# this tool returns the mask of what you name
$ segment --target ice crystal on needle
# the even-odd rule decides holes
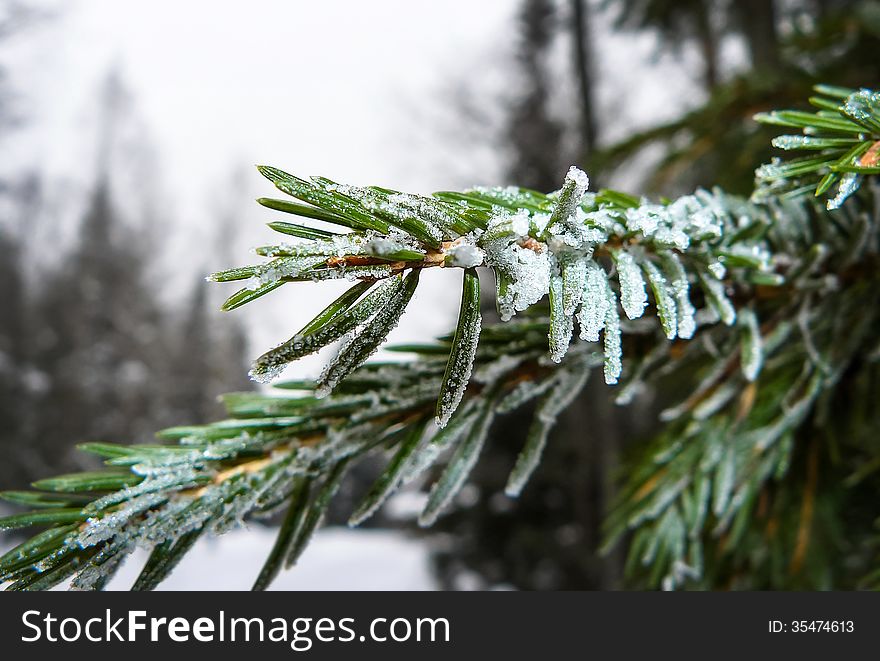
[[[836,195],[827,201],[826,205],[828,210],[835,210],[840,208],[843,204],[859,187],[861,182],[861,178],[858,174],[850,172],[851,173],[845,173],[841,179]]]
[[[436,408],[436,424],[441,428],[446,426],[462,399],[472,373],[477,350],[482,323],[480,313],[480,292],[479,279],[475,270],[471,268],[464,271],[461,305],[458,324],[446,368],[438,402]]]
[[[528,236],[530,229],[530,215],[528,211],[523,208],[510,216],[511,229],[512,229],[514,233],[520,236]]]
[[[452,246],[447,252],[446,264],[450,266],[465,268],[480,266],[485,259],[485,252],[477,246],[471,243],[463,242]]]
[[[584,214],[585,219],[608,232],[619,234],[631,233],[640,235],[660,245],[686,250],[689,246],[692,239],[702,239],[721,236],[726,214],[714,196],[704,191],[699,191],[695,194],[681,197],[667,205],[643,203],[639,206],[622,210],[611,210],[601,209]]]
[[[747,380],[754,381],[760,372],[763,365],[763,339],[760,331],[758,319],[753,310],[746,308],[739,314],[739,323],[743,332],[741,346],[741,367],[743,374]]]
[[[617,305],[617,296],[610,288],[606,279],[606,294],[608,302],[605,319],[604,338],[604,352],[605,356],[604,371],[604,376],[606,384],[616,384],[622,371],[622,351],[620,321]]]
[[[563,310],[567,316],[573,315],[581,304],[585,284],[587,275],[587,266],[588,260],[584,259],[567,260],[562,269],[563,288],[562,292]]]
[[[297,256],[281,257],[256,269],[254,278],[248,281],[248,288],[255,290],[264,285],[271,284],[285,278],[293,278],[325,261],[326,256]]]
[[[591,260],[586,263],[586,270],[583,295],[583,302],[577,316],[580,327],[580,338],[586,341],[593,342],[598,342],[600,331],[604,328],[608,309],[611,303],[608,294],[607,274],[601,266]]]
[[[677,336],[678,329],[677,308],[674,291],[658,267],[649,260],[645,260],[642,264],[653,291],[658,314],[666,337],[671,340]]]
[[[677,324],[677,330],[678,336],[684,339],[691,339],[696,328],[695,317],[695,309],[689,298],[689,282],[685,271],[677,254],[671,251],[666,251],[661,254],[663,267],[669,279],[672,292],[676,302]]]
[[[547,249],[538,244],[532,245],[526,242],[527,247],[513,241],[501,240],[502,246],[493,245],[487,248],[486,262],[499,272],[506,282],[499,281],[498,306],[501,319],[507,322],[516,312],[526,310],[544,297],[549,291],[552,262]]]
[[[635,319],[641,317],[647,304],[647,296],[644,279],[640,268],[632,254],[621,250],[614,254],[615,261],[618,271],[618,278],[620,286],[621,303],[625,313],[629,319]]]
[[[730,324],[734,316],[722,282],[729,265],[768,268],[767,252],[755,242],[733,243],[715,253],[711,248],[731,221],[731,207],[722,195],[701,190],[663,205],[603,191],[588,193],[589,177],[575,166],[569,168],[561,188],[548,196],[515,187],[472,189],[463,193],[439,193],[432,198],[372,187],[348,186],[317,177],[311,182],[326,195],[341,196],[339,213],[349,213],[356,222],[351,233],[330,235],[258,249],[258,253],[274,259],[251,270],[248,285],[257,297],[283,281],[308,277],[315,279],[384,280],[401,271],[401,264],[419,263],[458,268],[490,267],[495,275],[499,316],[505,321],[550,297],[549,356],[559,362],[568,353],[575,317],[579,323],[581,340],[597,342],[605,329],[606,379],[613,383],[620,374],[619,304],[628,319],[642,317],[648,304],[650,288],[666,338],[693,336],[698,315],[689,299],[690,280],[685,267],[694,268],[710,305],[699,312],[709,322],[713,314]],[[399,301],[399,288],[379,289],[313,332],[300,334],[259,358],[251,375],[262,381],[273,379],[287,363],[345,336],[343,350],[323,374],[318,394],[323,395],[382,340],[383,321]],[[451,415],[465,384],[465,378],[443,394],[448,400],[441,421]],[[457,214],[475,214],[483,215],[478,225],[463,221]],[[234,279],[248,274],[246,270],[219,273],[220,279]],[[694,241],[700,257],[693,263],[688,254]],[[613,284],[605,270],[611,256]],[[370,256],[389,263],[369,263]],[[380,220],[364,216],[364,209]]]
[[[551,217],[551,222],[557,222],[568,223],[574,218],[575,212],[588,188],[589,184],[589,177],[581,170],[575,166],[571,166],[567,172],[563,186],[558,195],[558,202]]]
[[[589,179],[585,172],[572,165],[567,172],[562,188],[556,194],[557,200],[552,212],[546,224],[546,232],[559,237],[566,243],[573,245],[577,240],[563,238],[570,234],[577,237],[584,226],[579,216],[580,206],[589,185]]]
[[[573,320],[572,315],[565,312],[563,305],[564,296],[563,292],[564,286],[562,277],[558,275],[552,275],[550,283],[550,313],[549,346],[550,358],[555,362],[560,362],[567,352],[573,331]]]

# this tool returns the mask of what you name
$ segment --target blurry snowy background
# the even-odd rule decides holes
[[[333,295],[334,283],[292,289],[227,315],[217,309],[230,290],[203,282],[204,273],[247,261],[249,247],[265,240],[273,213],[252,201],[272,191],[252,166],[258,162],[356,184],[376,184],[414,192],[513,182],[553,190],[571,162],[594,164],[593,181],[641,192],[656,186],[671,194],[722,175],[748,181],[755,161],[707,164],[701,160],[718,135],[781,95],[774,79],[784,67],[800,66],[800,87],[824,70],[797,63],[790,51],[797,38],[825,29],[848,30],[859,48],[878,26],[877,3],[836,1],[582,0],[455,0],[446,2],[259,0],[238,1],[0,0],[0,414],[0,488],[20,488],[39,477],[89,466],[73,445],[84,440],[145,441],[159,427],[216,418],[218,392],[252,387],[244,376],[250,359],[288,335]],[[590,391],[592,438],[585,438],[583,411],[564,425],[558,463],[549,462],[521,502],[515,504],[494,492],[487,471],[503,474],[519,444],[519,422],[494,433],[502,449],[460,501],[461,517],[451,516],[432,537],[415,537],[407,520],[417,494],[405,494],[364,532],[332,527],[320,533],[298,568],[275,583],[279,589],[430,589],[434,587],[614,587],[620,559],[595,557],[600,513],[614,493],[609,478],[625,439],[639,433],[607,405],[604,394]],[[247,588],[272,543],[273,529],[256,524],[218,539],[201,542],[164,587],[172,589]],[[391,341],[430,337],[450,330],[458,288],[431,272]],[[743,102],[735,119],[700,116],[640,142],[608,150],[637,131],[687,117],[732,88]],[[340,513],[372,477],[367,472],[341,495]],[[292,367],[290,376],[314,374],[323,356]],[[135,562],[112,585],[125,588],[135,574]],[[858,22],[832,23],[844,10]]]

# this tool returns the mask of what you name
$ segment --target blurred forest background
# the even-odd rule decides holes
[[[635,193],[672,195],[715,184],[738,194],[751,191],[754,167],[770,157],[769,132],[750,121],[758,110],[796,105],[816,82],[853,86],[880,84],[880,2],[865,0],[510,0],[494,37],[500,45],[490,67],[496,82],[470,73],[483,63],[458,62],[446,72],[421,72],[445,101],[440,108],[404,96],[410,132],[446,144],[447,160],[429,157],[435,186],[514,183],[544,191],[556,189],[569,164],[578,163],[591,174],[591,188],[614,185]],[[251,387],[245,376],[249,359],[263,348],[242,318],[216,312],[223,294],[197,277],[169,281],[168,262],[155,256],[180,250],[175,205],[164,196],[161,182],[167,156],[152,143],[138,111],[137,87],[111,65],[90,95],[92,107],[83,110],[97,126],[74,187],[39,169],[6,160],[0,173],[0,280],[4,297],[0,327],[0,487],[18,488],[37,478],[86,466],[73,445],[84,440],[142,441],[163,426],[204,421],[219,416],[216,394]],[[655,424],[653,393],[643,393],[627,410],[614,406],[613,391],[595,381],[565,416],[539,469],[518,501],[503,496],[503,485],[523,441],[528,410],[498,426],[455,511],[426,534],[438,585],[445,588],[609,589],[621,586],[620,556],[599,554],[602,516],[613,498],[621,458]],[[233,166],[200,206],[207,231],[197,251],[187,251],[188,273],[206,273],[239,261],[255,180]],[[46,23],[61,22],[78,7],[0,0],[0,154],[9,136],[28,126],[29,92],[5,54],[11,43],[35,37]],[[368,465],[340,493],[330,523],[341,524],[373,476]],[[399,516],[383,516],[372,525],[403,526]],[[309,99],[290,94],[291,112]],[[664,85],[677,72],[686,86]],[[404,187],[367,174],[368,182]],[[394,79],[405,95],[407,78]],[[172,282],[177,295],[167,297],[167,283]],[[651,80],[640,95],[631,90]]]
[[[205,281],[196,280],[181,305],[167,306],[159,298],[150,257],[163,249],[163,229],[174,222],[152,193],[149,181],[155,164],[150,144],[138,141],[131,102],[123,81],[111,70],[95,93],[93,113],[100,117],[90,160],[82,165],[89,179],[70,244],[42,238],[58,229],[52,225],[59,201],[46,194],[52,185],[39,171],[18,171],[0,180],[0,279],[3,283],[4,303],[0,324],[0,445],[4,459],[0,464],[0,483],[5,488],[19,488],[43,475],[83,468],[85,459],[75,450],[75,442],[91,438],[145,439],[160,426],[208,419],[221,413],[215,395],[222,390],[247,388],[245,338],[240,323],[210,324],[208,316],[218,304]],[[0,2],[0,40],[25,37],[40,21],[58,18],[30,8],[26,2]],[[6,71],[0,71],[0,140],[27,120],[16,101],[27,91],[13,88]],[[236,218],[220,218],[216,241],[229,240]],[[134,195],[124,188],[137,181]]]

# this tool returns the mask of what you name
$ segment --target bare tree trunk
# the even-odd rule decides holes
[[[574,65],[580,90],[581,144],[584,156],[588,156],[596,150],[596,121],[593,102],[594,98],[593,88],[594,76],[593,58],[591,44],[591,24],[589,0],[571,0],[573,19],[572,23],[574,54]]]
[[[744,34],[746,38],[753,69],[768,72],[776,72],[780,66],[778,39],[776,24],[776,8],[773,0],[739,0],[734,4],[740,14]]]
[[[571,478],[571,494],[574,517],[583,534],[582,547],[594,552],[602,543],[602,521],[615,497],[616,487],[614,478],[619,460],[622,431],[607,388],[599,376],[594,374],[583,391],[574,402],[560,417],[558,435],[564,439],[569,448]],[[580,91],[581,158],[588,159],[597,148],[597,119],[595,114],[594,65],[592,43],[590,0],[571,0],[574,56],[574,68]],[[587,559],[585,570],[594,582],[592,587],[608,590],[619,586],[624,559],[618,550],[603,558],[594,555]],[[595,175],[591,172],[592,184],[595,188]]]
[[[718,84],[718,55],[716,39],[710,15],[710,8],[705,1],[697,4],[695,11],[695,27],[700,50],[703,57],[704,68],[703,75],[704,86],[710,94]]]
[[[554,117],[549,102],[550,93],[546,59],[556,33],[556,6],[551,0],[526,0],[521,7],[518,20],[520,39],[517,55],[517,62],[522,81],[522,95],[512,106],[506,122],[505,137],[514,154],[506,173],[509,179],[544,192],[556,189],[559,185],[567,158],[563,151],[563,128],[559,120]]]

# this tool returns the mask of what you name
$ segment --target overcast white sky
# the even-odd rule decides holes
[[[200,182],[226,177],[233,162],[273,161],[294,170],[332,172],[340,179],[374,178],[407,188],[448,185],[443,173],[411,166],[430,156],[403,164],[412,145],[405,141],[409,108],[443,103],[444,79],[454,78],[471,67],[479,69],[501,48],[515,3],[502,0],[425,3],[391,0],[368,2],[280,0],[203,0],[140,2],[113,0],[82,0],[67,2],[44,0],[38,3],[55,9],[55,17],[17,41],[26,78],[27,109],[39,141],[28,146],[28,155],[56,174],[68,175],[84,144],[71,150],[71,137],[81,134],[96,112],[93,97],[109,67],[118,67],[134,94],[136,106],[162,152],[168,181],[187,181],[191,197],[201,196]]]

